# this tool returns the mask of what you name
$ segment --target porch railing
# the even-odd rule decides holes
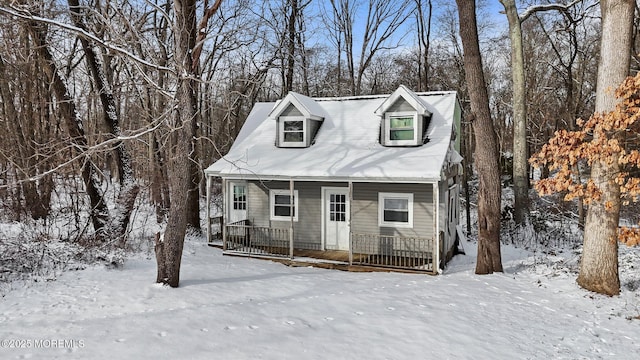
[[[353,233],[351,237],[351,252],[352,264],[356,265],[410,269],[415,270],[434,271],[434,252],[435,248],[433,239],[413,237],[409,237],[389,236],[377,234],[365,234]]]
[[[435,244],[433,239],[414,237],[389,236],[377,234],[352,233],[349,257],[351,265],[384,267],[415,270],[429,272],[435,272],[438,267],[434,265],[434,258]],[[229,224],[225,226],[225,237],[224,250],[249,255],[255,255],[281,257],[291,257],[290,250],[289,228],[278,228],[255,226],[251,225],[249,220]],[[296,248],[301,248],[299,243]]]
[[[244,221],[226,225],[226,238],[225,249],[229,251],[234,251],[247,254],[277,256],[289,257],[289,229],[253,226],[247,221]]]

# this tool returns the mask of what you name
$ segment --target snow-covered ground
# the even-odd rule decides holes
[[[198,237],[187,242],[182,267],[181,288],[173,289],[155,285],[155,261],[141,257],[129,260],[119,270],[97,266],[79,271],[66,271],[54,281],[33,283],[13,289],[0,299],[0,359],[47,358],[84,359],[494,359],[640,359],[640,280],[635,274],[640,266],[636,249],[622,255],[623,288],[620,296],[609,298],[584,291],[575,284],[575,274],[563,270],[574,265],[578,255],[570,253],[558,256],[531,253],[508,246],[503,247],[505,273],[486,276],[474,276],[475,249],[473,243],[465,243],[466,256],[456,256],[442,276],[390,273],[354,273],[303,267],[295,268],[263,260],[222,256],[220,250],[208,247]]]

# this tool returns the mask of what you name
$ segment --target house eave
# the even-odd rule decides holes
[[[219,177],[226,180],[246,180],[269,181],[287,181],[291,180],[298,181],[335,182],[373,183],[415,183],[432,184],[437,183],[441,180],[441,176],[430,178],[432,177],[364,177],[342,176],[332,176],[328,177],[322,176],[298,176],[276,175],[241,174],[226,174],[211,171],[209,172],[205,172],[207,176]]]

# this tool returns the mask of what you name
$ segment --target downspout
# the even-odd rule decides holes
[[[440,252],[439,221],[439,200],[440,202],[439,193],[439,188],[438,183],[432,183],[433,189],[433,193],[434,217],[434,247],[436,251],[433,252],[434,256],[433,273],[435,274],[439,273]]]
[[[289,183],[290,197],[290,219],[289,240],[290,244],[289,245],[290,259],[294,259],[294,232],[293,234],[294,226],[294,211],[300,211],[294,208],[295,204],[294,197],[294,181],[291,177]]]
[[[212,242],[211,235],[211,208],[210,210],[211,202],[211,176],[208,174],[206,174],[206,207],[207,227],[206,231],[207,241],[208,244]]]

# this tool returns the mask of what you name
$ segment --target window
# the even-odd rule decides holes
[[[305,147],[306,145],[305,118],[298,116],[280,116],[280,145],[286,147]]]
[[[329,203],[330,207],[329,209],[330,221],[341,222],[346,222],[346,208],[347,196],[344,194],[330,194],[330,201]]]
[[[247,209],[246,186],[242,185],[233,185],[233,209],[236,210],[245,210]]]
[[[292,201],[289,190],[270,190],[270,219],[277,221],[290,221],[292,213],[293,215],[293,220],[298,221],[297,207],[298,209],[298,191],[294,189],[294,196]]]
[[[414,118],[405,116],[406,117],[390,117],[389,124],[389,136],[390,140],[414,140],[415,131],[414,126]]]
[[[407,193],[379,193],[379,226],[402,227],[413,227],[413,194]]]
[[[417,113],[413,112],[394,112],[385,114],[385,130],[384,139],[386,145],[419,145],[418,140],[418,120]]]
[[[303,121],[283,121],[283,127],[284,125],[283,134],[283,142],[304,142],[304,125]]]

